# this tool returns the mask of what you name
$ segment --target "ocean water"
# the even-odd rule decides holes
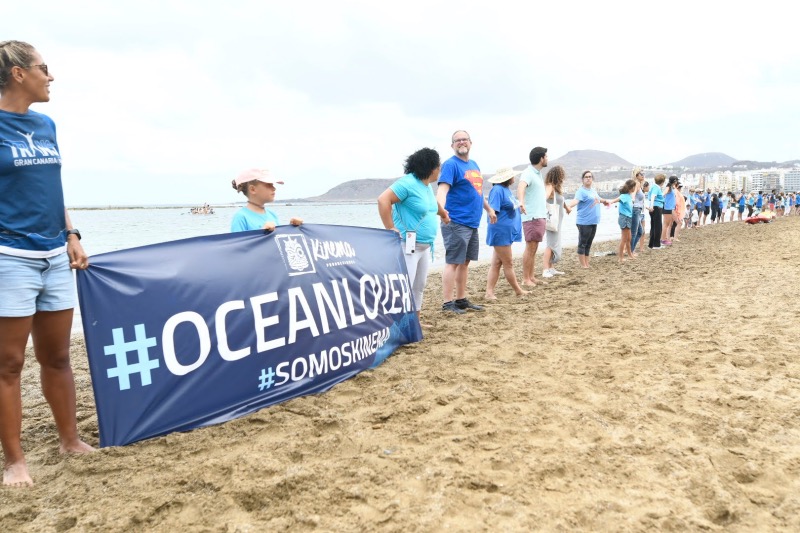
[[[69,213],[74,226],[80,229],[84,248],[90,256],[118,250],[206,235],[226,233],[230,231],[230,221],[240,206],[214,207],[214,215],[192,215],[189,208],[148,208],[70,209]],[[306,224],[323,224],[383,228],[376,204],[321,204],[270,205],[281,221],[287,223],[291,217],[301,217]],[[602,215],[595,242],[618,239],[620,235],[616,205],[609,208],[601,208]],[[577,245],[576,216],[574,212],[564,218],[562,225],[562,245],[568,247]],[[491,259],[493,249],[485,244],[487,223],[485,217],[478,230],[481,236],[480,260]],[[434,266],[441,266],[444,262],[444,250],[440,233],[434,245]],[[523,254],[525,243],[515,243],[512,247],[515,256]],[[540,253],[545,247],[540,245]]]

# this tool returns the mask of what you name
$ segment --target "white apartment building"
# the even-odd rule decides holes
[[[783,175],[784,181],[784,190],[788,192],[796,192],[800,191],[800,169],[786,170]]]

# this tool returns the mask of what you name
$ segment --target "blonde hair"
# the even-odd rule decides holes
[[[35,50],[33,46],[25,42],[12,40],[0,42],[0,91],[6,88],[11,79],[11,71],[13,67],[27,68],[31,66]]]
[[[632,169],[631,174],[631,178],[635,180],[637,180],[637,174],[642,174],[642,179],[644,179],[644,173],[641,167],[636,166]]]

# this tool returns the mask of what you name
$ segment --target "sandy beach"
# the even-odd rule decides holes
[[[441,314],[441,276],[431,274],[422,315],[425,340],[402,348],[378,368],[363,373],[321,395],[296,399],[228,423],[72,458],[60,456],[52,417],[39,388],[38,366],[29,352],[23,378],[23,444],[36,487],[23,490],[0,489],[0,532],[93,531],[583,531],[800,531],[800,250],[800,217],[787,217],[768,224],[728,223],[682,232],[680,242],[662,251],[648,251],[620,266],[614,256],[592,258],[592,269],[579,271],[574,250],[567,250],[559,268],[567,272],[518,299],[501,278],[496,301],[486,303],[486,312],[455,316]],[[83,437],[96,446],[98,429],[84,343],[76,336],[72,352],[78,390],[78,422]],[[483,303],[487,265],[472,267],[468,286],[472,300]],[[616,242],[597,244],[592,250],[615,250]]]

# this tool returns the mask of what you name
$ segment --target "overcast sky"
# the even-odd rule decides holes
[[[576,148],[610,151],[635,164],[656,165],[704,152],[723,152],[737,159],[780,161],[800,158],[800,51],[796,22],[786,2],[573,2],[437,1],[369,2],[230,0],[225,2],[150,0],[81,1],[41,0],[37,2],[3,2],[0,38],[24,40],[37,47],[54,76],[50,102],[33,106],[56,120],[62,157],[66,201],[69,206],[214,203],[240,201],[229,182],[244,167],[267,167],[286,182],[277,199],[318,195],[349,179],[400,177],[405,157],[422,147],[436,148],[444,158],[451,156],[450,135],[455,129],[467,129],[473,140],[472,156],[488,174],[500,167],[525,163],[532,146],[547,146],[552,160]]]

